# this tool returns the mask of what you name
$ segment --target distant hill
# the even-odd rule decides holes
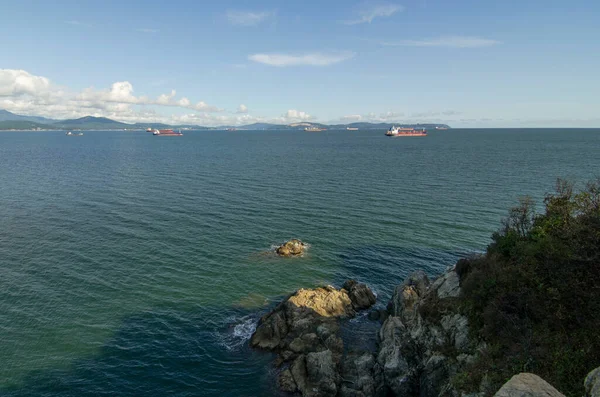
[[[8,120],[4,121],[0,121],[0,130],[34,130],[38,129],[47,130],[57,129],[57,128],[47,124],[35,123],[37,122],[22,120]]]
[[[159,123],[141,123],[129,124],[102,117],[88,116],[76,119],[56,120],[41,117],[17,115],[8,111],[0,109],[0,130],[13,129],[26,130],[30,129],[63,130],[144,130],[148,128],[163,129],[171,128],[178,129],[209,130],[208,129],[218,130],[230,128],[241,130],[302,130],[307,127],[315,127],[329,129],[345,129],[349,127],[361,130],[378,130],[387,129],[394,124],[398,126],[432,129],[437,127],[449,129],[447,124],[416,124],[394,123],[372,123],[362,122],[330,125],[312,122],[305,122],[285,124],[256,123],[240,126],[233,126],[207,127],[195,125],[171,125]]]
[[[56,127],[62,129],[94,129],[105,130],[118,129],[131,128],[131,125],[124,123],[115,121],[107,118],[101,117],[86,116],[81,118],[58,121],[53,124]]]
[[[34,116],[30,116],[18,115],[13,113],[6,110],[0,109],[0,121],[26,121],[44,124],[53,123],[55,120],[50,119],[42,117]]]

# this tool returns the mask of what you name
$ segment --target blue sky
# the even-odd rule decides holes
[[[485,1],[481,0],[325,1],[123,1],[2,1],[0,20],[0,107],[20,114],[33,114],[59,118],[78,117],[89,114],[127,121],[191,122],[205,125],[242,124],[257,121],[291,122],[302,121],[333,122],[337,121],[446,122],[455,127],[504,126],[600,126],[600,88],[600,1]]]

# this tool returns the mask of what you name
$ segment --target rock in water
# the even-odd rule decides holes
[[[312,289],[300,289],[278,305],[269,313],[262,317],[257,328],[250,341],[251,346],[277,352],[276,366],[283,368],[278,380],[280,390],[288,392],[298,391],[304,396],[336,396],[341,389],[341,362],[344,350],[343,342],[339,334],[339,319],[354,317],[358,309],[370,307],[375,301],[373,293],[365,285],[354,282],[346,282],[348,289],[339,289],[329,286]],[[361,372],[365,386],[360,390],[373,390],[372,377],[374,359],[371,357],[370,366],[365,364]]]
[[[354,280],[348,280],[343,284],[343,289],[346,290],[352,302],[352,305],[355,310],[360,310],[368,308],[372,306],[376,302],[376,298],[372,291],[363,283],[359,283]]]
[[[537,375],[529,373],[521,373],[514,376],[506,383],[502,387],[493,397],[565,397],[561,393],[552,386]]]
[[[285,257],[293,256],[297,256],[302,255],[307,245],[300,240],[296,239],[293,239],[286,242],[280,246],[276,249],[276,253],[281,256],[287,256]]]

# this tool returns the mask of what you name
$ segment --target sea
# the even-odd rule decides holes
[[[483,252],[508,209],[525,195],[535,198],[539,208],[559,177],[569,179],[579,186],[600,175],[600,129],[456,129],[430,132],[428,137],[385,138],[384,131],[185,131],[183,137],[156,137],[141,131],[86,131],[83,136],[65,136],[64,132],[0,132],[0,396],[277,396],[272,354],[249,349],[248,340],[260,317],[281,299],[298,288],[330,284],[338,287],[349,278],[366,283],[377,293],[379,307],[384,308],[395,288],[411,272],[421,269],[433,277],[462,257]],[[301,258],[279,258],[272,253],[274,247],[291,238],[300,238],[311,246]],[[363,314],[354,329],[375,330],[358,326],[369,321]]]

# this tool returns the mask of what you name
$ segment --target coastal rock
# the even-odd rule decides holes
[[[354,310],[362,310],[370,307],[376,302],[376,298],[372,291],[363,283],[359,283],[354,280],[349,280],[344,283],[342,288],[347,291],[353,306]]]
[[[428,277],[423,271],[418,271],[413,273],[400,285],[396,287],[391,301],[389,310],[391,315],[401,317],[406,320],[415,316],[413,315],[420,298],[424,296],[430,284]]]
[[[391,316],[385,321],[379,333],[380,346],[377,358],[378,365],[382,368],[385,385],[396,395],[413,395],[417,389],[418,385],[418,372],[417,363],[413,360],[417,357],[412,349],[411,339],[407,329],[398,317]]]
[[[493,397],[565,397],[561,393],[552,386],[537,375],[529,373],[521,373],[514,376],[506,383],[502,387]]]
[[[329,286],[310,289],[300,289],[278,305],[269,313],[262,317],[250,341],[251,346],[277,352],[278,356],[274,363],[276,367],[283,368],[278,381],[281,390],[288,392],[297,390],[304,396],[335,396],[340,390],[340,374],[341,362],[344,352],[344,344],[340,335],[339,320],[355,316],[356,310],[369,307],[375,302],[373,294],[366,285],[350,281],[345,284],[348,289],[339,289]],[[366,378],[362,380],[368,383]],[[371,388],[365,386],[366,390]]]
[[[303,394],[307,396],[335,396],[337,393],[337,389],[338,375],[331,350],[325,350],[325,351],[307,354],[306,357],[307,383],[309,390]]]
[[[277,248],[275,252],[279,255],[288,257],[291,256],[298,256],[302,254],[306,248],[306,244],[297,239],[293,239],[286,242]]]
[[[450,270],[440,277],[432,284],[431,289],[436,290],[437,292],[437,296],[439,299],[452,298],[458,297],[460,293],[460,283],[458,274],[454,270]]]
[[[282,371],[279,377],[278,382],[279,387],[282,391],[292,393],[296,391],[297,389],[296,383],[290,370],[291,369],[287,369],[283,371]]]
[[[331,286],[326,286],[313,289],[301,289],[295,294],[289,298],[288,303],[293,305],[302,310],[311,310],[320,316],[327,317],[351,317],[355,315],[352,302],[348,294],[345,290],[337,290]]]
[[[443,329],[449,337],[449,341],[457,351],[462,352],[468,351],[470,342],[469,337],[469,325],[468,320],[465,316],[458,314],[443,316],[440,322]]]
[[[448,395],[449,391],[447,385],[451,371],[448,364],[448,360],[445,356],[436,354],[429,357],[424,366],[420,379],[419,396],[423,397],[432,396],[441,396]]]
[[[589,373],[586,377],[584,382],[585,394],[586,397],[600,397],[600,366]]]
[[[386,395],[386,391],[381,388],[383,381],[381,374],[376,365],[376,360],[372,353],[366,352],[361,353],[350,353],[346,358],[342,364],[343,366],[342,371],[343,383],[340,393],[341,397],[363,397],[380,396],[382,397]]]

